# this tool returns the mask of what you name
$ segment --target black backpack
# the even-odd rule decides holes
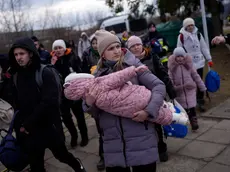
[[[51,70],[55,77],[55,78],[58,88],[59,92],[58,90],[59,96],[58,95],[59,99],[59,103],[61,103],[62,95],[62,80],[60,75],[56,69],[55,69],[53,65],[49,64],[47,65],[41,64],[41,65],[40,69],[36,71],[35,78],[36,82],[38,86],[38,90],[41,91],[43,83],[43,78],[42,76],[44,68],[49,68],[50,72]],[[17,89],[17,73],[15,73],[13,77],[13,80],[14,84],[16,87]]]

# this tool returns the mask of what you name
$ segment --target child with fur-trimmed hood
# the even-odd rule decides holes
[[[177,94],[176,100],[184,107],[188,114],[192,128],[192,130],[196,130],[199,128],[197,120],[195,108],[196,106],[196,93],[197,85],[201,92],[207,91],[206,90],[206,88],[201,78],[197,72],[193,65],[192,58],[192,57],[188,55],[182,47],[179,47],[174,50],[173,54],[169,58],[168,65],[169,71],[169,76],[171,79],[173,84],[176,91],[176,96]]]

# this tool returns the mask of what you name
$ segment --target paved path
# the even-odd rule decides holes
[[[199,131],[192,133],[191,131],[185,139],[167,138],[169,156],[170,154],[169,161],[165,163],[159,163],[157,167],[157,172],[230,172],[230,120],[219,118],[212,119],[210,118],[200,118],[199,121],[200,127]],[[88,145],[84,148],[78,147],[75,149],[69,149],[75,156],[81,159],[88,172],[96,172],[96,165],[99,159],[98,154],[98,137],[96,127],[93,119],[88,117],[87,122],[89,133],[90,141]],[[46,168],[48,172],[71,172],[71,169],[66,165],[58,162],[47,149],[46,156]],[[222,115],[218,112],[218,108],[216,108],[211,115]],[[67,140],[68,144],[70,140],[69,132],[66,132]],[[219,108],[220,112],[223,113],[223,108]],[[0,165],[0,170],[4,169]]]

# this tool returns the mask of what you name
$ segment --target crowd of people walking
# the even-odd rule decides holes
[[[167,147],[162,126],[157,123],[145,123],[149,118],[154,119],[158,118],[160,108],[164,100],[176,100],[181,104],[188,114],[192,130],[199,130],[199,124],[196,113],[197,105],[201,113],[205,111],[204,95],[206,88],[203,80],[203,69],[207,61],[209,67],[213,66],[212,57],[202,35],[198,30],[192,18],[186,18],[178,36],[177,47],[169,57],[167,40],[157,32],[155,23],[149,23],[147,37],[143,39],[125,32],[120,40],[113,31],[97,30],[90,38],[83,31],[78,46],[78,56],[73,41],[66,42],[61,39],[55,40],[52,45],[52,52],[46,51],[40,43],[38,38],[34,36],[30,38],[21,38],[13,44],[9,52],[9,68],[2,71],[2,89],[4,93],[2,98],[8,101],[19,112],[16,116],[14,127],[17,139],[24,151],[28,154],[30,167],[32,172],[45,172],[44,161],[45,148],[49,148],[58,160],[69,165],[76,172],[84,172],[85,170],[80,160],[69,153],[65,145],[65,136],[63,130],[62,122],[68,130],[71,136],[70,146],[74,149],[78,144],[78,132],[72,118],[75,115],[81,138],[80,146],[85,147],[89,141],[87,127],[84,112],[89,113],[95,120],[99,136],[99,152],[100,160],[97,165],[98,170],[106,170],[106,172],[130,172],[132,167],[132,172],[156,172],[158,158],[162,162],[166,162],[168,158]],[[150,100],[145,108],[135,113],[132,119],[120,116],[118,112],[113,114],[104,111],[95,105],[95,101],[87,100],[70,100],[65,94],[66,87],[63,87],[66,77],[73,72],[93,74],[96,78],[105,76],[125,69],[131,66],[137,68],[143,65],[147,66],[148,70],[141,71],[137,69],[134,77],[127,84],[143,86],[152,92]],[[213,39],[214,44],[229,42],[230,38],[220,36]],[[107,95],[108,107],[120,109]],[[81,87],[82,91],[81,95],[89,94],[93,91],[87,87]],[[107,94],[112,94],[117,98],[116,92],[111,91]]]

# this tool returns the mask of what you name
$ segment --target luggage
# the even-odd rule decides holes
[[[180,118],[173,118],[178,119],[178,122],[176,119],[171,125],[163,126],[164,133],[166,137],[170,137],[183,138],[187,135],[188,131],[188,127],[187,126],[188,122],[185,121],[187,120],[181,120],[179,119],[187,118],[188,120],[188,116],[187,113],[181,105],[175,100],[174,101],[174,108],[175,112],[174,113],[174,117],[177,113]]]
[[[18,112],[16,112],[13,118],[8,131],[4,129],[0,129],[0,134],[2,138],[0,145],[0,161],[7,169],[8,170],[17,171],[21,171],[27,166],[29,161],[27,156],[21,149],[15,137],[12,135],[13,131],[14,119],[17,113]],[[3,132],[7,133],[5,134],[7,135],[3,136]]]
[[[2,99],[0,99],[0,121],[6,124],[10,124],[12,120],[14,111],[11,105]]]

